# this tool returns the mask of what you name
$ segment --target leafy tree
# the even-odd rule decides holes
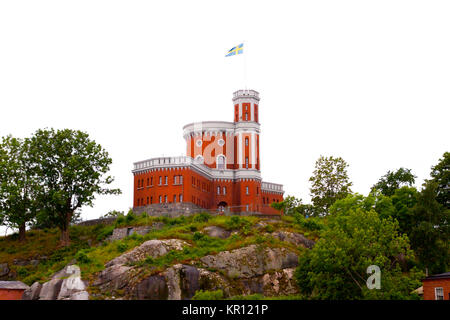
[[[379,214],[371,207],[374,203],[373,199],[367,199],[359,195],[354,195],[338,201],[329,209],[333,213],[328,217],[327,227],[322,229],[320,238],[313,249],[307,251],[299,259],[299,265],[296,270],[296,278],[301,292],[310,296],[315,299],[398,299],[417,298],[417,296],[411,296],[410,292],[421,285],[420,279],[424,274],[415,270],[411,271],[409,275],[402,274],[399,257],[403,256],[410,260],[414,253],[410,250],[407,236],[398,234],[398,223],[391,218],[385,219],[380,218]],[[365,282],[368,278],[367,269],[370,265],[377,265],[381,270],[381,289],[368,289]]]
[[[380,179],[372,188],[374,190],[380,190],[383,195],[387,196],[392,196],[396,190],[403,186],[407,186],[411,187],[414,184],[416,176],[411,173],[411,169],[400,168],[394,172],[389,171],[382,177]]]
[[[293,196],[287,196],[283,201],[279,202],[273,202],[270,206],[284,213],[282,214],[289,215],[293,215],[296,208],[302,203],[302,199],[298,199]]]
[[[0,223],[9,227],[19,229],[19,240],[24,242],[26,234],[26,226],[36,217],[35,189],[36,191],[37,180],[34,171],[33,164],[29,157],[29,141],[15,138],[11,136],[2,137],[0,148]]]
[[[38,221],[45,221],[57,225],[61,231],[61,244],[66,245],[70,244],[69,231],[69,224],[79,216],[78,209],[85,205],[92,206],[96,194],[120,194],[120,189],[110,189],[103,187],[114,182],[111,176],[103,176],[109,171],[109,167],[112,161],[107,152],[98,144],[94,141],[90,140],[88,134],[83,132],[67,129],[61,130],[48,129],[36,131],[30,142],[31,153],[34,157],[34,161],[37,165],[37,171],[41,181],[38,197],[41,209],[38,215]]]
[[[391,215],[393,217],[399,222],[399,231],[407,234],[409,238],[414,224],[414,210],[413,210],[417,203],[418,199],[418,192],[416,188],[405,186],[395,191],[394,195],[390,198],[394,209]]]
[[[323,214],[327,214],[328,210],[336,200],[345,198],[351,192],[350,188],[352,184],[349,180],[347,172],[348,164],[340,157],[336,158],[332,156],[328,157],[321,156],[316,162],[313,174],[309,180],[312,184],[310,190],[314,206],[322,211]]]
[[[450,209],[450,152],[445,152],[442,159],[440,159],[438,164],[432,167],[431,176],[433,181],[437,182],[437,195],[436,199],[439,203],[443,205],[448,209]]]
[[[310,204],[303,204],[302,199],[291,196],[287,196],[283,201],[279,202],[274,202],[269,206],[283,212],[285,215],[292,216],[296,216],[298,213],[304,217],[312,217],[319,216],[322,211]]]
[[[430,273],[436,273],[448,271],[448,267],[450,264],[450,228],[449,224],[450,218],[450,211],[437,201],[438,190],[439,186],[435,181],[429,181],[424,184],[424,189],[418,194],[417,203],[413,209],[413,220],[411,230],[409,236],[411,240],[411,245],[417,254],[422,264],[429,269]]]

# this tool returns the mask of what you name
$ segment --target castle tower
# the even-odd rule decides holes
[[[259,149],[259,135],[260,131],[259,116],[259,93],[254,90],[239,90],[233,93],[234,115],[235,130],[236,140],[235,138],[236,152],[235,157],[236,169],[246,169],[260,170]]]

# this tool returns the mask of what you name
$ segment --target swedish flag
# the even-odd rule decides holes
[[[232,56],[238,54],[242,54],[243,52],[243,43],[239,45],[230,49],[225,57]]]

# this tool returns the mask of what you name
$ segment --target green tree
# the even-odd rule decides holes
[[[34,171],[33,164],[29,156],[29,141],[15,138],[11,136],[2,137],[0,148],[0,224],[2,224],[15,229],[19,229],[19,240],[24,242],[26,235],[26,226],[32,222],[36,215],[35,193],[37,181]]]
[[[332,156],[328,157],[320,156],[315,165],[315,170],[309,180],[312,184],[310,190],[313,204],[317,208],[321,210],[323,214],[327,214],[330,207],[336,200],[345,198],[351,191],[350,187],[352,186],[347,173],[348,164],[340,157],[336,158]]]
[[[444,207],[437,199],[439,185],[434,181],[429,181],[424,184],[424,187],[418,195],[416,204],[412,211],[413,217],[411,230],[409,236],[411,241],[411,245],[417,254],[422,265],[427,268],[432,273],[436,273],[448,271],[450,255],[449,256],[450,246],[450,228],[449,224],[450,218],[450,210]]]
[[[400,257],[413,258],[413,253],[410,249],[407,236],[398,233],[398,223],[391,218],[382,219],[372,207],[374,203],[373,199],[367,199],[359,195],[354,195],[338,201],[329,209],[332,213],[327,219],[327,227],[322,229],[320,238],[313,249],[306,251],[299,259],[299,265],[296,270],[296,278],[301,292],[315,299],[397,299],[414,298],[409,293],[421,285],[420,278],[424,275],[416,270],[411,271],[409,275],[402,273],[400,265]],[[367,289],[366,282],[368,278],[367,269],[371,264],[379,267],[381,271],[381,289]]]
[[[437,182],[437,195],[436,200],[448,209],[450,209],[450,152],[445,152],[442,159],[439,159],[439,163],[432,167],[431,176],[433,181]]]
[[[61,245],[69,245],[70,241],[69,234],[69,224],[80,215],[78,209],[85,205],[92,206],[96,194],[120,194],[121,190],[105,188],[114,181],[111,176],[106,176],[112,161],[107,152],[98,144],[94,141],[90,140],[88,134],[83,132],[67,129],[61,130],[37,130],[31,140],[31,153],[37,166],[37,171],[41,181],[38,197],[41,209],[38,215],[38,221],[43,221],[54,224],[61,229]]]
[[[400,168],[394,172],[389,171],[383,176],[380,179],[372,188],[374,190],[380,190],[382,194],[386,196],[390,196],[394,195],[395,191],[403,186],[407,186],[411,187],[415,182],[416,177],[411,173],[411,169]]]
[[[304,217],[310,217],[319,216],[321,212],[317,208],[310,204],[303,204],[302,199],[291,196],[287,196],[283,201],[279,202],[274,202],[269,206],[283,212],[285,215],[294,216],[298,214],[302,215]]]

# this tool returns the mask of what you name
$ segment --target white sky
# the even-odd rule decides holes
[[[95,218],[113,209],[126,210],[132,205],[132,162],[153,157],[182,155],[186,151],[181,127],[190,122],[214,120],[233,121],[232,92],[244,87],[243,56],[247,63],[247,87],[260,92],[261,154],[262,177],[266,181],[284,184],[286,193],[309,201],[309,181],[316,160],[321,154],[343,157],[350,165],[349,172],[355,191],[365,194],[382,175],[401,166],[411,168],[418,177],[419,186],[445,151],[449,151],[450,59],[450,1],[231,1],[29,1],[0,1],[0,135],[28,136],[37,129],[46,127],[79,129],[88,132],[90,136],[108,150],[113,159],[111,174],[117,178],[114,187],[122,188],[123,196],[98,197],[94,208],[83,208],[83,219]],[[226,58],[226,51],[244,41],[244,55]]]

